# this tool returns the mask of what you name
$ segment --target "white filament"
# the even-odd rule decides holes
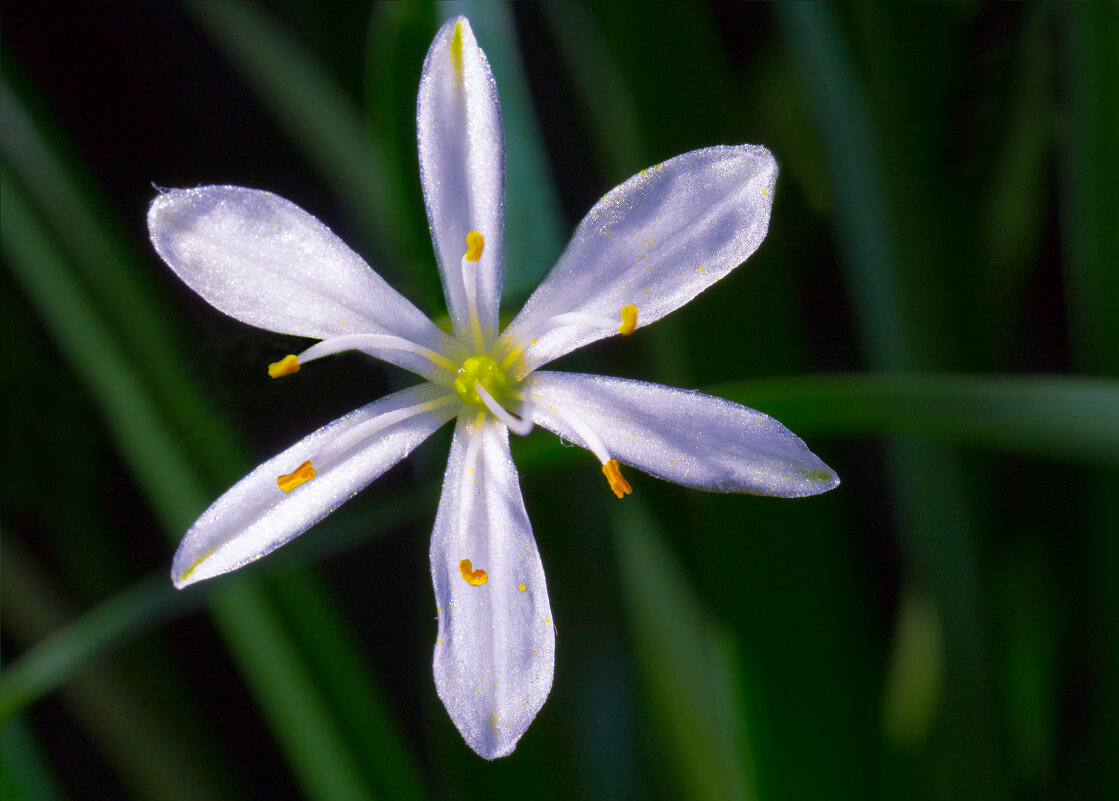
[[[338,459],[355,448],[361,446],[369,439],[381,431],[411,417],[461,401],[456,394],[449,394],[443,397],[387,412],[355,426],[339,437],[326,442],[316,451],[307,455],[316,465],[316,469],[321,471],[327,469]]]
[[[477,310],[476,292],[477,288],[477,274],[478,262],[464,256],[461,265],[461,272],[463,279],[464,290],[468,303],[470,325],[474,341],[476,352],[480,353],[485,350],[481,327]]]
[[[477,381],[474,386],[479,396],[488,409],[505,424],[511,432],[520,436],[525,436],[534,428],[534,422],[531,415],[531,404],[527,403],[522,404],[519,418],[506,411]]]
[[[528,343],[553,329],[562,327],[580,325],[607,330],[620,328],[620,319],[616,319],[597,314],[582,312],[568,312],[556,315],[543,321],[530,330],[528,334],[523,337],[521,341]],[[506,356],[502,365],[502,369],[508,369],[524,350],[525,346],[516,347]]]
[[[297,356],[298,362],[303,363],[347,350],[396,350],[414,353],[453,373],[457,372],[457,367],[451,360],[436,352],[403,338],[391,335],[373,334],[359,334],[334,337],[320,341]]]
[[[560,406],[542,397],[534,392],[532,396],[566,422],[569,426],[583,441],[585,447],[593,453],[599,460],[604,466],[612,457],[602,441],[582,418],[564,411]]]

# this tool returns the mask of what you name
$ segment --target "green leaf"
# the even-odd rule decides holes
[[[1119,381],[1083,377],[982,375],[878,374],[769,379],[727,384],[712,389],[713,393],[767,412],[804,437],[817,435],[904,436],[939,440],[1048,458],[1119,466]]]
[[[758,798],[742,688],[738,687],[739,668],[735,640],[725,628],[711,618],[688,585],[684,571],[665,546],[655,521],[641,504],[631,499],[614,507],[613,522],[623,598],[646,681],[645,698],[670,744],[678,776],[677,797],[723,801]]]

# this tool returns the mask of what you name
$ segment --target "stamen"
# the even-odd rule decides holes
[[[381,431],[416,415],[432,411],[460,401],[457,395],[449,394],[440,398],[416,404],[381,414],[355,426],[340,437],[332,439],[323,445],[315,454],[315,460],[323,464],[330,464]]]
[[[468,303],[470,323],[476,352],[480,353],[485,350],[484,342],[477,310],[476,292],[477,288],[477,274],[478,264],[484,249],[484,236],[478,231],[471,231],[466,236],[467,250],[461,262],[461,272],[463,280],[464,292]]]
[[[620,313],[621,325],[617,325],[617,320],[598,314],[583,312],[569,312],[558,314],[540,323],[520,340],[526,344],[515,348],[504,358],[501,366],[503,370],[508,370],[531,342],[539,338],[549,331],[560,327],[580,325],[607,330],[616,330],[625,337],[632,334],[636,327],[638,312],[637,307],[631,304],[623,306]]]
[[[619,333],[624,336],[628,336],[632,334],[636,326],[638,314],[638,309],[635,305],[627,304],[621,308],[621,324],[618,328]]]
[[[630,485],[621,474],[618,459],[611,459],[603,465],[602,470],[616,496],[620,499],[632,493],[632,489]]]
[[[292,490],[315,477],[316,473],[311,461],[305,461],[290,474],[282,475],[277,478],[277,483],[280,489],[289,494]]]
[[[479,231],[472,231],[466,235],[466,240],[468,248],[467,252],[464,257],[467,260],[476,262],[480,260],[484,247],[484,237]]]
[[[486,584],[488,580],[487,572],[482,569],[472,570],[472,562],[468,559],[464,559],[459,563],[460,573],[463,579],[469,584],[475,586],[480,586]]]
[[[403,351],[413,353],[427,359],[438,366],[453,373],[458,371],[457,365],[449,359],[438,353],[404,338],[391,335],[373,334],[359,334],[334,337],[316,343],[299,355],[295,369],[299,367],[298,361],[304,363],[346,350],[374,350],[379,349]],[[294,355],[276,364],[282,365],[289,359],[297,359]],[[272,375],[272,366],[268,369]]]
[[[548,409],[565,421],[568,425],[583,441],[584,446],[592,452],[604,466],[612,458],[601,440],[582,419],[564,411],[554,404],[543,398],[537,393],[533,393],[533,397],[537,399],[537,403],[547,405]]]
[[[519,436],[525,436],[534,428],[534,422],[531,415],[531,404],[527,403],[522,404],[520,411],[520,418],[514,416],[500,405],[480,383],[476,382],[474,387],[480,398],[489,410],[513,433]]]
[[[281,360],[273,363],[269,364],[268,369],[269,376],[274,379],[296,373],[300,370],[300,365],[297,355],[290,354]]]

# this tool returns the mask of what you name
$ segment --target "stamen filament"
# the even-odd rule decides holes
[[[416,415],[432,411],[457,402],[461,402],[457,395],[452,393],[439,398],[405,407],[379,415],[352,428],[339,437],[325,443],[314,456],[316,461],[328,466],[345,454],[382,430]]]
[[[518,418],[505,409],[480,385],[477,381],[474,386],[479,396],[488,409],[505,424],[510,431],[519,436],[525,436],[534,428],[534,422],[531,415],[531,404],[523,404],[520,411],[521,416]]]
[[[522,354],[529,344],[553,329],[568,326],[581,325],[606,330],[615,330],[625,336],[632,333],[636,325],[638,310],[636,306],[627,303],[620,311],[621,326],[617,320],[603,315],[586,312],[567,312],[556,315],[542,322],[533,328],[519,340],[524,343],[508,353],[500,365],[503,370],[508,370]]]
[[[472,332],[476,352],[480,353],[485,350],[484,341],[477,309],[476,293],[477,289],[477,273],[478,263],[484,250],[484,237],[479,231],[471,231],[466,235],[467,249],[461,263],[461,272],[463,280],[464,292],[468,303],[470,328]]]
[[[442,368],[452,373],[457,372],[457,365],[443,355],[404,338],[391,335],[373,334],[356,334],[329,338],[313,345],[298,356],[299,362],[307,362],[346,350],[372,350],[379,349],[403,351],[413,353],[427,359]]]
[[[603,465],[607,464],[612,457],[602,441],[581,418],[564,411],[554,404],[541,397],[533,392],[533,397],[537,399],[537,403],[546,404],[547,408],[567,423],[570,428],[582,439],[585,447],[593,453]]]

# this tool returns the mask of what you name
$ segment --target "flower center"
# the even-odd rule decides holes
[[[492,357],[485,355],[477,355],[467,358],[458,371],[453,383],[454,390],[461,399],[469,403],[482,404],[483,401],[477,390],[476,385],[480,385],[494,400],[500,400],[504,394],[508,385],[505,373]]]

